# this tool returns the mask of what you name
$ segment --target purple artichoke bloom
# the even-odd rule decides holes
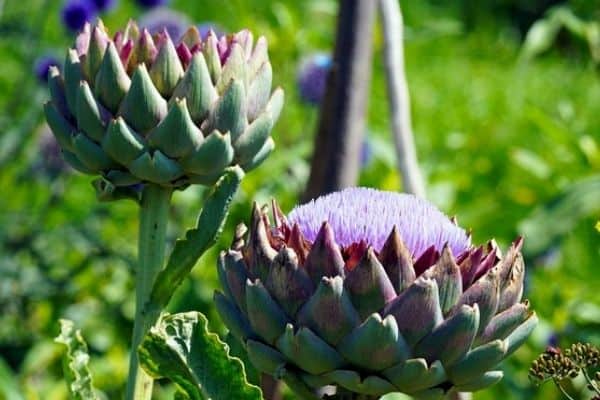
[[[455,255],[462,255],[470,246],[470,239],[465,230],[459,227],[430,203],[413,195],[380,191],[367,188],[350,188],[345,190],[324,196],[293,209],[288,216],[288,220],[291,225],[298,224],[301,232],[307,241],[314,242],[324,221],[328,221],[338,244],[346,248],[362,241],[380,252],[389,234],[395,226],[412,255],[417,258],[432,246],[439,253],[447,244]]]
[[[168,3],[168,0],[137,0],[137,3],[141,6],[147,8],[152,8],[165,5]]]
[[[244,345],[251,362],[262,372],[304,385],[304,389],[319,393],[323,387],[332,385],[344,390],[374,398],[392,392],[402,392],[417,398],[440,399],[450,391],[466,392],[479,390],[500,381],[503,373],[493,369],[524,342],[538,322],[527,301],[520,302],[523,290],[524,266],[520,251],[523,240],[516,240],[503,258],[493,240],[482,246],[472,246],[469,235],[427,201],[411,195],[384,192],[365,188],[352,188],[324,196],[294,209],[287,216],[273,203],[273,226],[266,210],[255,205],[249,230],[243,225],[238,226],[231,250],[221,253],[218,270],[223,292],[214,294],[217,310],[230,330]]]
[[[319,105],[321,102],[325,93],[328,75],[332,65],[332,60],[330,55],[325,53],[316,53],[302,62],[298,73],[297,81],[301,99],[306,102],[313,105]]]
[[[150,34],[154,35],[162,32],[166,30],[171,38],[176,41],[184,35],[190,23],[186,15],[164,8],[158,8],[147,12],[141,16],[138,22],[140,27],[147,29]]]
[[[87,22],[91,22],[96,16],[96,7],[92,1],[86,0],[67,0],[62,9],[61,14],[63,24],[71,31],[76,32],[82,30]]]
[[[115,6],[115,0],[91,0],[95,7],[97,11],[101,12],[105,12],[110,10],[111,9]]]
[[[45,83],[48,81],[48,74],[50,67],[55,66],[59,66],[60,64],[54,56],[50,55],[45,55],[38,58],[34,63],[34,71],[35,75],[40,82]]]

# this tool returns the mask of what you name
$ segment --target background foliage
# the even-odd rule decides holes
[[[529,362],[548,344],[566,344],[579,340],[600,344],[600,234],[594,227],[600,216],[600,96],[598,71],[586,37],[562,28],[534,58],[521,52],[523,38],[533,22],[542,17],[552,1],[448,2],[432,1],[402,2],[407,26],[406,61],[419,159],[428,183],[428,197],[450,215],[457,215],[462,226],[472,228],[475,243],[494,237],[504,249],[517,235],[524,234],[528,273],[526,294],[543,321],[528,343],[503,365],[507,376],[500,384],[473,397],[477,400],[500,398],[521,399],[556,399],[560,396],[552,385],[536,388],[526,379]],[[74,319],[87,340],[91,354],[90,368],[105,398],[118,398],[124,385],[133,312],[133,272],[137,223],[136,206],[131,202],[97,203],[89,177],[68,171],[57,174],[40,146],[46,129],[42,125],[41,106],[47,91],[33,76],[33,63],[38,54],[51,53],[60,58],[74,37],[60,23],[60,0],[0,0],[0,185],[3,192],[0,201],[0,399],[67,399],[60,363],[62,348],[51,340],[59,331],[58,318]],[[197,1],[173,0],[169,6],[186,14],[194,22],[215,22],[227,32],[247,27],[268,37],[275,81],[286,90],[286,106],[273,134],[278,148],[262,167],[248,174],[235,201],[221,241],[202,260],[171,302],[170,311],[200,310],[208,315],[212,330],[225,333],[212,305],[212,292],[217,287],[215,261],[218,249],[226,248],[238,221],[247,221],[253,199],[262,204],[275,196],[286,211],[293,207],[305,184],[318,110],[301,102],[295,82],[299,62],[313,51],[332,51],[337,4],[334,0],[226,1]],[[401,190],[389,133],[381,49],[381,33],[377,31],[367,137],[373,155],[362,171],[359,184],[391,190]],[[199,187],[175,194],[169,238],[171,242],[194,222],[204,191]],[[131,0],[122,0],[102,18],[112,31],[145,12]],[[600,19],[600,7],[596,1],[573,0],[564,5],[585,23]],[[171,398],[169,385],[157,385],[158,399]],[[585,398],[584,383],[575,381],[573,395]]]

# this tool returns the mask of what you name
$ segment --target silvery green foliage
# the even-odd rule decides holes
[[[223,291],[215,294],[216,306],[224,322],[235,336],[244,344],[250,360],[260,371],[286,380],[309,392],[330,384],[363,395],[379,396],[392,392],[402,392],[418,398],[441,398],[449,391],[476,391],[498,382],[504,374],[494,368],[524,342],[537,323],[537,317],[522,300],[524,263],[520,252],[522,241],[516,240],[503,257],[494,242],[474,248],[463,230],[425,201],[416,197],[359,189],[349,189],[335,194],[326,201],[316,201],[294,211],[286,218],[277,206],[273,207],[274,227],[265,211],[255,206],[249,232],[241,225],[230,250],[221,254],[218,269]],[[385,240],[378,242],[380,232],[370,231],[364,224],[389,229]],[[347,230],[362,230],[365,234],[359,239]],[[320,228],[314,232],[314,221],[320,218]],[[389,211],[382,212],[379,202],[383,202]]]
[[[140,362],[146,371],[156,379],[161,378],[167,378],[174,382],[186,395],[190,400],[219,399],[262,400],[260,388],[248,383],[243,365],[239,359],[230,356],[227,344],[221,341],[217,335],[207,330],[208,321],[200,312],[189,312],[172,315],[165,314],[156,325],[150,329],[139,349]]]
[[[64,157],[72,166],[82,172],[102,176],[105,182],[99,189],[105,191],[147,182],[165,186],[180,187],[195,183],[212,185],[229,165],[240,165],[246,172],[261,163],[275,147],[270,132],[280,113],[283,101],[283,90],[277,89],[271,94],[272,72],[268,56],[266,38],[260,37],[254,45],[251,32],[242,31],[233,35],[218,37],[212,32],[202,41],[196,28],[191,26],[178,43],[173,42],[166,31],[152,36],[145,30],[140,31],[133,21],[111,39],[100,21],[95,27],[87,25],[77,38],[75,46],[68,50],[63,72],[53,67],[49,74],[50,101],[45,105],[46,118],[62,148]]]

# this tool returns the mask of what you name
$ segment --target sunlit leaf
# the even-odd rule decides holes
[[[207,330],[207,318],[199,312],[189,312],[163,316],[157,325],[151,329],[143,341],[138,351],[140,363],[147,372],[156,379],[161,378],[167,378],[174,382],[191,400],[199,400],[207,398],[218,399],[263,399],[259,388],[248,383],[244,367],[240,360],[229,355],[229,348],[217,335]]]

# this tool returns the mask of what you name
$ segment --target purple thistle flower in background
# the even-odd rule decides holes
[[[40,129],[40,132],[38,142],[38,152],[40,156],[33,166],[33,171],[39,176],[45,177],[51,181],[61,174],[69,171],[70,169],[69,165],[63,159],[60,146],[51,131],[48,125],[44,124]]]
[[[373,158],[373,151],[372,146],[367,136],[366,135],[361,146],[360,159],[360,164],[361,168],[364,168],[368,166],[371,162]]]
[[[49,55],[44,55],[34,60],[34,73],[39,82],[46,83],[48,80],[48,73],[51,66],[59,66],[60,64],[55,56]]]
[[[90,22],[96,17],[97,11],[96,7],[93,1],[85,0],[67,0],[64,5],[61,11],[61,16],[63,24],[71,31],[76,32],[84,28],[86,22]]]
[[[398,229],[400,236],[413,256],[417,258],[433,245],[439,253],[447,243],[454,255],[461,255],[471,246],[470,239],[465,230],[457,226],[446,216],[430,203],[413,195],[380,191],[368,188],[350,188],[321,197],[306,204],[294,208],[287,217],[291,225],[297,223],[305,239],[314,242],[325,220],[330,224],[336,242],[345,247],[364,241],[376,250],[380,251],[394,226]]]
[[[309,104],[316,105],[320,104],[325,92],[328,75],[332,65],[332,59],[330,55],[326,53],[316,53],[306,58],[301,64],[298,72],[297,81],[299,91],[301,99]]]
[[[204,41],[207,37],[211,30],[214,32],[217,37],[220,37],[224,35],[224,31],[223,30],[218,24],[211,22],[204,22],[197,25],[197,28],[201,37]]]
[[[558,332],[554,331],[553,331],[548,335],[547,342],[547,346],[550,346],[555,348],[559,347],[560,341],[560,335]]]
[[[147,8],[152,8],[165,5],[168,3],[168,0],[137,0],[137,3],[141,6]]]
[[[110,10],[111,9],[115,6],[115,0],[91,0],[91,1],[94,5],[97,11],[101,12],[105,12]]]
[[[172,40],[177,41],[185,32],[190,23],[186,15],[164,8],[157,8],[144,13],[139,19],[138,23],[141,28],[145,28],[152,34],[161,33],[165,28]]]

